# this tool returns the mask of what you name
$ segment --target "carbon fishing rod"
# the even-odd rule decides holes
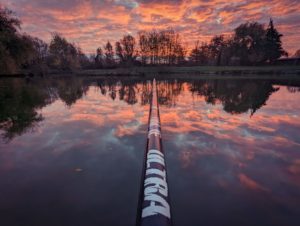
[[[168,186],[167,181],[167,177],[164,153],[162,148],[161,131],[157,93],[156,81],[154,78],[152,86],[152,96],[148,124],[148,131],[147,146],[145,156],[142,179],[136,226],[172,226],[171,219]]]

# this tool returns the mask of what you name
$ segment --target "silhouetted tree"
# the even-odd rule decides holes
[[[16,33],[17,31],[20,27],[21,23],[19,19],[15,17],[14,13],[10,10],[0,5],[0,31],[2,36],[3,34],[2,32],[12,33]]]
[[[235,55],[240,58],[241,64],[246,65],[253,65],[261,63],[265,61],[265,42],[266,32],[263,25],[256,22],[248,23],[242,24],[235,29],[234,40]]]
[[[227,59],[229,52],[229,41],[225,39],[224,35],[219,35],[221,36],[214,36],[211,40],[209,44],[203,43],[200,47],[198,41],[194,49],[193,48],[190,55],[190,59],[194,64],[199,65],[220,65],[225,64],[227,63]]]
[[[52,39],[50,43],[49,49],[50,57],[50,66],[56,69],[65,70],[73,70],[78,69],[81,67],[80,62],[80,57],[81,53],[80,49],[73,44],[69,43],[66,39],[57,33],[53,33]]]
[[[49,54],[48,49],[48,44],[46,43],[42,40],[38,38],[29,36],[30,35],[23,35],[23,42],[26,43],[28,55],[27,53],[27,60],[22,64],[22,68],[29,70],[33,73],[37,75],[43,75],[47,73],[48,71],[48,67],[47,62]]]
[[[30,37],[26,35],[20,34],[19,30],[21,23],[19,19],[15,17],[14,13],[10,10],[3,8],[0,4],[0,65],[0,69],[1,73],[13,73],[18,71],[31,60],[34,55],[33,53],[34,49],[32,41]]]
[[[124,62],[125,61],[124,56],[123,49],[121,44],[118,40],[115,44],[115,51],[116,55],[118,58],[120,63]]]
[[[221,63],[222,52],[224,51],[226,47],[226,43],[225,39],[223,35],[219,35],[221,36],[214,36],[211,41],[209,45],[210,55],[212,62],[216,65],[220,65]]]
[[[180,35],[176,33],[173,29],[167,29],[159,31],[154,30],[149,32],[144,31],[139,33],[140,57],[141,55],[142,63],[144,64],[148,63],[154,65],[166,64],[171,65],[183,63],[185,59],[186,51],[182,44]]]
[[[282,56],[286,56],[288,55],[286,51],[283,48],[281,39],[283,35],[279,33],[275,27],[274,26],[273,21],[271,18],[268,26],[266,34],[265,47],[266,60],[272,63],[273,62],[278,59]]]
[[[32,60],[32,64],[42,64],[46,63],[46,62],[48,55],[48,44],[46,43],[42,40],[38,38],[34,37],[30,37],[32,44],[34,52],[33,51],[34,56]]]
[[[143,31],[141,31],[138,33],[140,53],[141,63],[144,65],[148,64],[147,63],[147,59],[148,59],[150,55],[150,51],[148,43],[148,33]]]
[[[89,60],[91,59],[86,55],[83,52],[80,48],[77,48],[78,52],[79,62],[81,68],[84,69],[88,69],[93,68],[95,62],[94,61],[94,57],[93,60]]]
[[[190,56],[190,60],[193,64],[198,65],[204,65],[208,64],[210,52],[209,54],[209,47],[206,43],[202,43],[202,45],[199,45],[199,42],[197,42],[194,48],[195,49],[192,49]]]
[[[105,61],[106,67],[113,67],[115,63],[114,58],[114,53],[113,48],[110,42],[108,41],[104,48],[105,52]]]
[[[294,55],[295,58],[300,58],[300,49],[296,51]]]
[[[116,42],[115,47],[116,54],[120,61],[120,63],[124,63],[128,65],[132,65],[135,60],[137,56],[136,42],[134,37],[130,35],[126,35],[118,42]]]
[[[96,51],[95,62],[96,68],[103,68],[104,64],[104,60],[103,51],[100,46]]]

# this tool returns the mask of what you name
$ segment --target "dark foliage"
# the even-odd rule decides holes
[[[21,21],[15,16],[13,12],[1,6],[0,11],[0,74],[17,73],[25,69],[30,72],[41,75],[48,73],[49,70],[64,71],[74,71],[80,69],[99,69],[103,68],[128,67],[139,65],[182,65],[187,63],[191,65],[262,65],[267,63],[272,64],[278,59],[283,56],[287,56],[287,52],[283,49],[281,39],[283,35],[278,32],[271,19],[267,28],[262,24],[255,22],[250,22],[242,24],[235,29],[234,33],[230,38],[223,35],[214,36],[209,43],[196,44],[189,55],[183,42],[181,36],[172,29],[161,30],[143,31],[139,32],[137,41],[132,35],[126,35],[113,46],[109,40],[102,49],[100,46],[96,51],[96,55],[88,57],[84,54],[78,46],[70,42],[58,33],[54,33],[49,45],[41,40],[26,34],[20,32]],[[300,55],[297,52],[296,57]]]
[[[265,29],[264,25],[256,22],[242,24],[235,29],[233,36],[226,39],[223,35],[213,37],[209,44],[204,43],[200,47],[198,41],[195,47],[191,52],[190,59],[193,64],[200,65],[261,65],[267,63],[271,63],[283,56],[287,56],[287,52],[282,48],[281,35],[275,28],[272,19],[270,23],[267,29]]]
[[[278,32],[277,29],[274,28],[273,20],[271,18],[270,21],[266,34],[265,46],[266,60],[272,63],[276,60],[280,58],[282,56],[288,56],[287,52],[282,48],[282,43],[281,38],[283,35]]]

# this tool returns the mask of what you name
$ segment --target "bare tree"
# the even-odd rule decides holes
[[[103,51],[101,47],[100,47],[96,50],[95,63],[96,68],[103,68],[104,64],[104,60]]]
[[[113,48],[110,42],[108,41],[104,48],[105,52],[105,63],[107,67],[113,67],[115,63],[114,58],[114,53]]]
[[[296,51],[294,55],[295,58],[300,58],[300,49]]]
[[[140,57],[141,55],[142,63],[144,64],[148,63],[154,65],[169,64],[167,65],[179,64],[183,62],[185,58],[186,51],[182,44],[182,42],[179,34],[177,34],[173,29],[169,29],[165,30],[159,31],[154,30],[149,32],[144,31],[139,33]]]
[[[62,70],[73,70],[78,69],[81,67],[80,62],[80,56],[83,52],[74,44],[70,43],[63,37],[59,34],[57,33],[53,33],[52,39],[49,46],[50,59],[50,63],[51,67]]]

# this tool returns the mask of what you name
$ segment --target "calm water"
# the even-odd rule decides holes
[[[143,158],[145,147],[151,83],[145,80],[135,80],[127,78],[122,80],[66,79],[40,80],[28,82],[21,79],[0,80],[0,218],[2,226],[110,226],[123,226],[135,224]],[[240,80],[167,80],[158,82],[158,87],[164,146],[166,156],[173,222],[175,226],[263,225],[300,226],[300,81]]]

